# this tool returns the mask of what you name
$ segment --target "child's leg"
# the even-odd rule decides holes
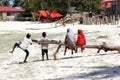
[[[45,53],[46,51],[46,56],[47,60],[49,60],[48,55],[48,49],[46,49]]]
[[[28,50],[24,50],[26,54],[25,58],[23,62],[28,62],[26,61],[29,55],[29,51]]]
[[[78,46],[74,45],[72,46],[72,50],[76,51],[74,52],[77,53],[77,47]]]
[[[76,46],[76,54],[78,51],[78,46]]]
[[[42,49],[42,61],[44,61],[44,49]]]
[[[74,50],[76,54],[76,47],[72,46],[71,49],[71,53],[73,56],[73,52]]]
[[[81,52],[83,52],[83,48],[81,48]]]
[[[15,48],[20,46],[19,45],[18,43],[15,43],[11,52],[10,50],[10,53],[13,53]]]
[[[77,49],[75,45],[74,49],[75,53],[77,53]]]
[[[71,54],[73,55],[73,50],[71,50]]]
[[[58,45],[57,49],[53,55],[54,56],[54,60],[56,60],[56,58],[57,60],[56,55],[61,47],[61,45]]]
[[[66,45],[65,48],[64,55],[66,55],[67,47]]]
[[[44,61],[44,55],[42,55],[42,61]]]

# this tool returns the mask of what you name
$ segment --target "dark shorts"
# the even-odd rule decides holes
[[[48,53],[48,49],[42,49],[42,55],[45,55],[45,52],[47,54]]]

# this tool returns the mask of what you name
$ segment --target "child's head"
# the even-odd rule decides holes
[[[26,35],[26,38],[30,38],[31,36],[28,32]]]
[[[83,31],[80,29],[78,29],[78,34],[83,34]]]
[[[71,28],[68,28],[67,31],[67,33],[69,33],[73,32]]]
[[[42,35],[42,37],[46,37],[46,32],[43,32]]]

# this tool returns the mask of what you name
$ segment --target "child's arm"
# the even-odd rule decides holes
[[[19,44],[21,44],[21,41],[19,41]]]
[[[65,37],[64,43],[66,43],[67,39],[67,34]]]
[[[29,44],[32,44],[32,42],[38,43],[40,41],[33,39],[30,40],[33,41]]]

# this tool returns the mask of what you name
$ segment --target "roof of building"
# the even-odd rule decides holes
[[[23,12],[24,10],[23,9],[19,9],[7,6],[0,6],[0,12]]]

